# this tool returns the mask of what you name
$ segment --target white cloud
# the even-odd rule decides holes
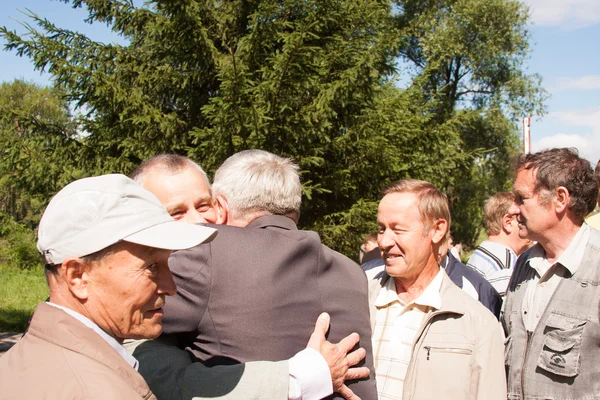
[[[570,90],[574,89],[587,90],[591,90],[600,89],[600,75],[585,75],[578,77],[561,77],[557,79],[558,81],[557,89],[562,90]]]
[[[596,134],[600,135],[600,107],[595,107],[587,109],[574,111],[569,111],[553,112],[549,114],[549,118],[555,118],[564,123],[572,124],[572,125],[591,128],[594,132]]]
[[[524,0],[524,3],[530,6],[533,22],[538,25],[543,25],[558,26],[566,28],[579,28],[595,24],[600,22],[600,1],[596,0]]]
[[[588,160],[589,160],[594,167],[600,158],[600,135],[598,134],[581,135],[577,134],[568,134],[560,133],[555,135],[545,137],[537,141],[532,142],[531,151],[534,152],[556,147],[573,147],[577,148],[580,156]]]
[[[536,140],[532,142],[531,149],[534,152],[549,148],[558,147],[574,147],[578,149],[580,155],[594,164],[600,159],[600,107],[584,110],[556,112],[550,113],[548,117],[559,121],[563,124],[587,128],[591,133],[579,134],[559,133]]]

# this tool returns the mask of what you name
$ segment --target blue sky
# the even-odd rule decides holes
[[[600,158],[600,0],[525,0],[531,11],[531,51],[527,72],[540,74],[543,78],[543,85],[551,95],[547,103],[548,112],[544,117],[532,116],[531,131],[531,151],[552,147],[574,146],[579,149],[580,154],[595,164]],[[16,21],[28,21],[27,17],[18,11],[29,9],[59,26],[84,33],[93,39],[105,42],[120,41],[119,37],[111,32],[106,26],[97,24],[90,25],[82,21],[87,15],[84,10],[71,8],[69,4],[51,0],[3,0],[0,9],[0,24],[23,34],[25,28]],[[43,84],[49,83],[49,75],[35,71],[29,58],[18,58],[14,52],[0,51],[0,81],[11,81],[17,77]],[[4,46],[5,40],[0,38],[0,47]]]

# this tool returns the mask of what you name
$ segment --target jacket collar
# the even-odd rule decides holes
[[[295,222],[290,218],[285,216],[279,215],[266,215],[257,218],[249,223],[247,226],[249,228],[256,228],[260,229],[270,227],[276,227],[288,230],[297,230],[297,226]]]
[[[101,337],[95,332],[77,320],[60,309],[44,303],[39,302],[26,335],[31,335],[58,346],[86,356],[104,365],[113,370],[126,381],[144,399],[154,399],[153,394],[141,375],[136,371]]]
[[[463,315],[466,313],[466,308],[464,304],[466,294],[454,284],[442,268],[442,281],[440,289],[440,296],[442,301],[440,309],[432,313],[435,314],[443,314],[447,313]],[[379,293],[388,280],[392,278],[384,271],[379,278],[369,281],[369,303],[371,315],[370,314],[372,329],[374,328],[376,311],[375,302]]]

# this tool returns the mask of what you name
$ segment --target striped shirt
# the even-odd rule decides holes
[[[509,281],[515,264],[517,259],[517,255],[511,248],[496,242],[484,241],[477,247],[467,262],[467,266],[475,270],[485,277],[503,298],[506,292]]]
[[[443,275],[440,271],[419,297],[407,304],[403,303],[399,298],[396,291],[394,279],[389,279],[382,288],[375,302],[376,311],[375,326],[372,339],[373,343],[374,359],[378,393],[378,399],[402,400],[403,385],[408,368],[416,336],[426,315],[431,311],[440,309],[441,305],[440,291]]]

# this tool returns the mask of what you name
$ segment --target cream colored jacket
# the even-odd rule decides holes
[[[140,374],[133,368],[102,338],[95,332],[62,310],[41,302],[35,312],[28,331],[23,338],[4,355],[0,359],[0,399],[81,399],[92,400],[96,399],[127,400],[139,399],[152,400],[156,398]]]
[[[440,310],[430,312],[426,317],[416,336],[403,390],[403,400],[443,399],[448,400],[505,400],[507,397],[503,347],[503,333],[500,325],[492,313],[478,302],[467,295],[451,281],[443,270],[444,274],[440,290],[442,305]],[[390,276],[384,273],[381,278],[369,282],[369,299],[371,310],[371,322],[374,329],[376,309],[374,303],[382,287]]]

